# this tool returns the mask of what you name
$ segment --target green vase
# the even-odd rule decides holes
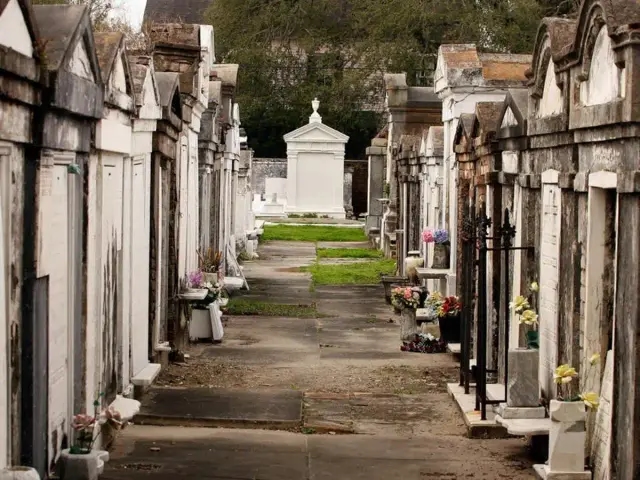
[[[527,333],[526,331],[526,336],[527,348],[532,349],[539,349],[539,332],[537,331],[528,331]]]

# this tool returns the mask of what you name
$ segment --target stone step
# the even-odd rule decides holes
[[[161,364],[150,363],[138,373],[132,377],[131,382],[136,386],[146,387],[151,385],[159,373],[161,369]]]

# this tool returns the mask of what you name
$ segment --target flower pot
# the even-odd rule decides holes
[[[61,480],[97,480],[102,471],[104,466],[104,462],[108,460],[108,453],[100,450],[92,450],[88,453],[84,454],[71,454],[67,448],[61,452],[57,465],[57,471],[58,475]]]
[[[539,348],[539,332],[537,331],[529,331],[525,333],[526,338],[527,348],[532,349],[538,350]]]
[[[416,310],[411,308],[401,308],[401,341],[406,342],[414,341],[415,335],[419,332],[416,319]]]
[[[551,421],[549,436],[548,470],[552,472],[580,473],[584,472],[586,430],[586,405],[581,401],[568,402],[556,400],[550,400],[549,413]]]
[[[208,282],[212,284],[214,284],[219,281],[218,280],[219,277],[218,272],[203,272],[203,280],[204,282]]]
[[[40,477],[38,473],[34,468],[21,466],[14,467],[8,467],[0,470],[0,479],[5,480],[40,480]]]
[[[454,316],[447,316],[439,318],[439,323],[441,339],[447,344],[452,343],[461,343],[461,319],[459,314]]]
[[[448,269],[450,266],[450,246],[446,243],[434,243],[434,254],[431,268],[438,269]]]

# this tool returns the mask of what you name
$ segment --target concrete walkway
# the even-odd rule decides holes
[[[228,480],[351,479],[500,479],[533,479],[526,446],[521,439],[475,440],[466,438],[463,422],[446,392],[446,383],[456,378],[456,365],[449,354],[415,354],[400,352],[399,331],[391,310],[384,302],[381,286],[319,287],[310,292],[310,278],[296,268],[315,261],[314,245],[291,242],[273,242],[260,247],[260,260],[246,263],[244,270],[252,288],[245,298],[277,303],[317,304],[319,318],[232,317],[228,320],[223,343],[192,345],[187,365],[172,365],[165,369],[143,404],[141,416],[121,433],[103,479],[163,479],[188,478]]]

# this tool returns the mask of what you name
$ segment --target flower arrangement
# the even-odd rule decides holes
[[[422,238],[423,242],[428,243],[445,244],[449,242],[449,235],[447,230],[443,229],[427,229],[422,232]]]
[[[396,287],[392,292],[391,297],[393,305],[399,308],[408,308],[415,309],[419,308],[420,304],[420,293],[415,289],[411,287]]]
[[[514,300],[509,303],[509,307],[513,309],[515,314],[519,317],[519,324],[528,326],[532,328],[532,330],[527,331],[527,347],[533,349],[537,349],[539,344],[537,327],[538,323],[538,315],[532,305],[536,301],[535,294],[539,292],[539,287],[538,283],[534,281],[529,286],[529,296],[527,297],[520,295],[516,296]]]
[[[210,304],[215,301],[219,299],[222,295],[223,289],[223,285],[218,282],[213,283],[209,282],[203,282],[200,287],[208,289],[207,296],[203,300],[199,301],[193,303],[193,308],[202,309],[207,309]]]
[[[462,306],[459,297],[453,296],[444,297],[440,292],[432,292],[427,298],[425,302],[425,307],[430,310],[439,318],[459,316]]]
[[[401,351],[420,353],[446,353],[447,345],[441,338],[437,338],[433,335],[429,333],[418,333],[412,341],[403,343],[401,347]]]
[[[599,403],[599,397],[597,393],[593,392],[583,392],[575,396],[571,396],[570,391],[570,385],[573,380],[579,376],[576,369],[567,364],[559,365],[555,370],[553,377],[558,389],[558,400],[569,402],[582,401],[589,410],[597,410]],[[590,367],[586,378],[588,379],[592,371],[597,370],[595,367],[600,361],[600,355],[596,353],[591,356],[589,363]]]
[[[187,288],[198,289],[196,288],[201,288],[204,282],[204,276],[202,270],[197,270],[192,272],[187,275],[186,284],[187,282]]]
[[[222,252],[216,251],[211,248],[206,249],[208,250],[198,250],[197,253],[199,261],[199,268],[202,272],[213,273],[217,272],[220,268],[222,263]]]
[[[99,412],[100,398],[104,395],[101,393],[93,403],[94,411],[93,415],[82,413],[76,414],[72,420],[72,427],[75,432],[75,439],[69,451],[72,454],[81,455],[90,453],[99,433],[94,434],[96,425],[105,426],[109,426],[115,429],[120,429],[123,423],[121,414],[111,406]]]

